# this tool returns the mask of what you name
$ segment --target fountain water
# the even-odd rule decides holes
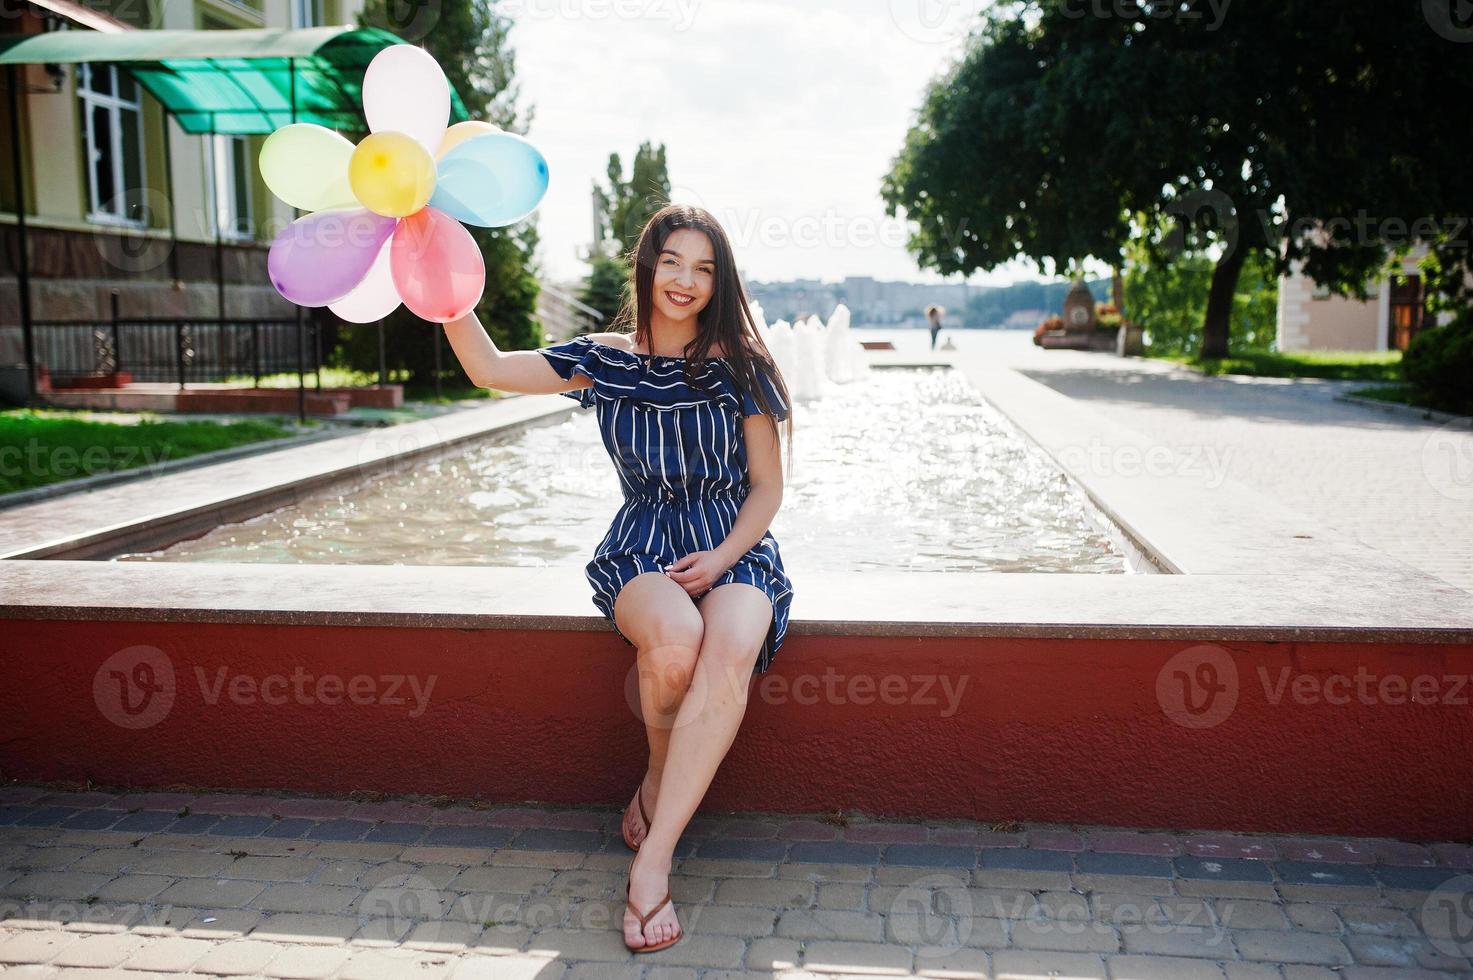
[[[821,397],[828,382],[851,384],[868,374],[870,367],[863,355],[863,348],[851,335],[849,310],[843,303],[837,304],[826,325],[814,314],[793,325],[783,318],[768,326],[760,303],[753,301],[749,305],[760,336],[768,346],[794,400],[803,401]]]

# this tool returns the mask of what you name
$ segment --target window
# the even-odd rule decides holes
[[[78,67],[78,99],[83,120],[82,137],[89,196],[87,217],[94,221],[143,227],[147,221],[143,163],[142,118],[139,90],[131,76],[114,65],[81,63]]]
[[[323,26],[324,22],[323,0],[291,0],[292,28],[301,28]]]
[[[250,238],[253,233],[251,207],[251,177],[249,143],[244,135],[217,135],[213,137],[209,194],[212,220],[212,234],[217,230],[223,238]]]

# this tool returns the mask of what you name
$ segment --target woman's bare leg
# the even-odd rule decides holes
[[[681,703],[671,732],[659,796],[661,804],[636,856],[630,876],[630,898],[641,911],[648,911],[666,895],[675,845],[697,809],[733,742],[745,713],[752,672],[774,613],[767,594],[747,583],[727,583],[704,595],[699,610],[706,627],[689,689]],[[626,909],[624,927],[626,942],[634,946],[655,943],[673,936],[680,926],[675,910],[668,905],[647,924],[641,941],[638,920]]]
[[[644,807],[653,819],[666,762],[670,737],[682,699],[689,687],[705,628],[700,612],[685,590],[662,573],[646,572],[630,580],[619,592],[614,609],[617,626],[636,646],[636,675],[640,714],[646,730],[649,753],[647,768],[642,781]],[[641,845],[648,830],[639,814],[638,791],[625,810],[623,825],[634,842]]]

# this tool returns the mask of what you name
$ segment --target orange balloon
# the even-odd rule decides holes
[[[488,122],[471,120],[457,123],[447,128],[439,148],[436,153],[436,159],[443,158],[448,151],[465,140],[490,133],[502,132],[501,128]]]

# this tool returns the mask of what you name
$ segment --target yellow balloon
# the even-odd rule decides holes
[[[404,217],[417,212],[425,206],[433,193],[435,185],[435,163],[423,146],[410,136],[395,131],[386,131],[372,134],[362,140],[354,150],[349,162],[349,183],[354,194],[365,207],[378,214],[391,217]]]
[[[442,159],[449,150],[465,140],[490,133],[502,132],[501,128],[489,122],[473,120],[456,123],[446,129],[440,145],[436,152],[436,159]]]

